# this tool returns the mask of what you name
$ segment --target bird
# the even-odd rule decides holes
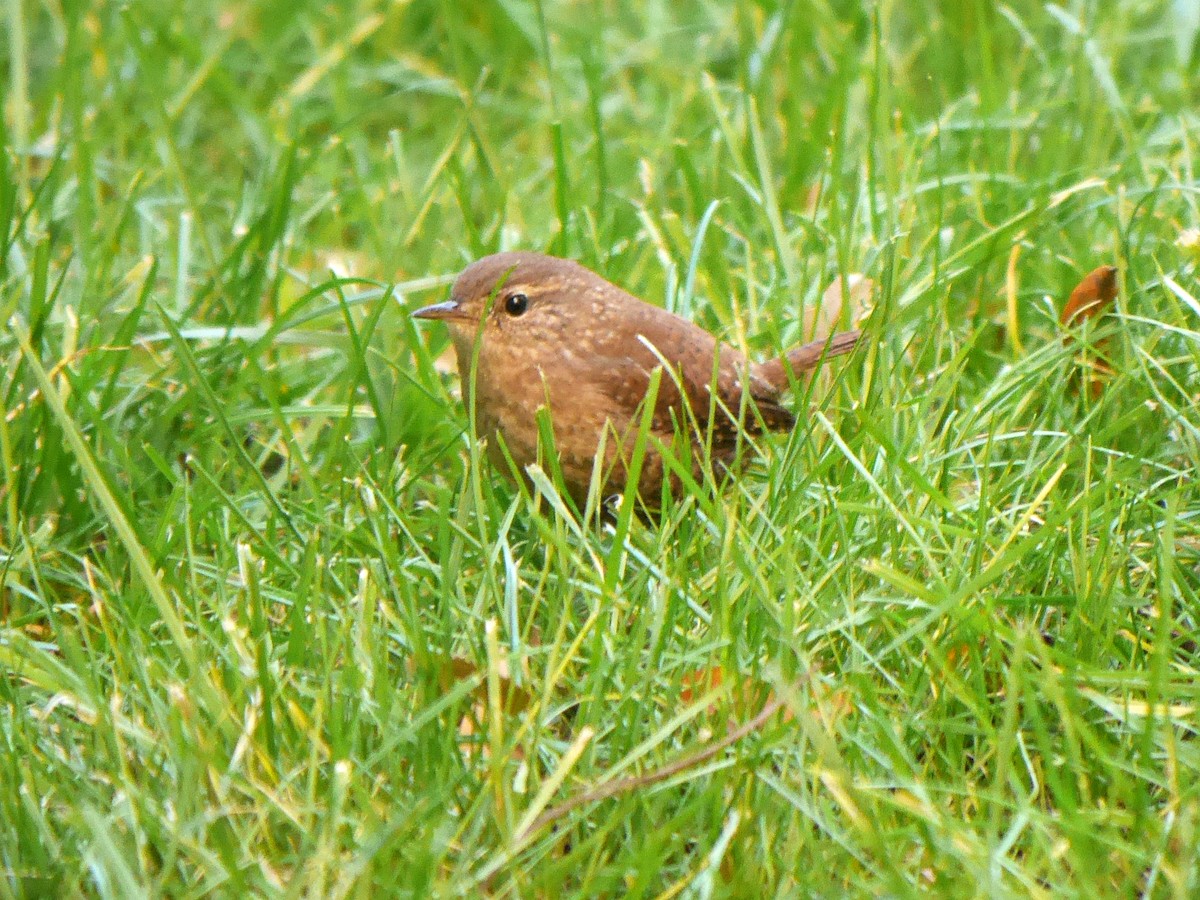
[[[416,319],[441,321],[449,328],[467,409],[473,413],[476,437],[486,441],[487,455],[501,471],[521,478],[531,464],[544,463],[548,452],[538,420],[540,409],[548,409],[554,452],[564,488],[582,511],[592,490],[601,501],[625,495],[635,472],[637,501],[648,513],[661,509],[664,498],[679,495],[681,471],[700,481],[706,459],[716,474],[733,473],[745,451],[744,436],[793,429],[796,418],[780,399],[791,385],[826,359],[852,352],[862,335],[855,329],[798,346],[778,358],[756,363],[690,320],[645,302],[573,260],[525,251],[509,251],[486,256],[470,264],[455,280],[448,299],[411,312]],[[648,419],[648,436],[642,439],[640,471],[636,464],[639,430]]]

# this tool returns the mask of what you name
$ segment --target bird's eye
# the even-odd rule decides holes
[[[504,308],[507,314],[514,317],[522,315],[527,310],[529,301],[526,294],[522,293],[514,293],[506,296]]]

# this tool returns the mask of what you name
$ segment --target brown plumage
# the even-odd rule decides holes
[[[664,366],[650,422],[651,437],[668,446],[687,436],[696,475],[707,446],[717,470],[735,460],[741,435],[793,428],[796,419],[779,401],[792,380],[815,368],[822,359],[852,351],[861,333],[851,331],[795,348],[783,357],[757,364],[690,321],[642,301],[575,262],[529,252],[507,252],[486,257],[470,265],[454,283],[450,300],[417,310],[415,317],[442,320],[449,326],[468,409],[474,403],[477,434],[488,441],[489,456],[508,472],[500,442],[522,470],[539,459],[537,412],[543,405],[549,409],[557,455],[565,486],[580,506],[586,500],[602,435],[605,452],[599,469],[601,497],[623,492],[652,373]],[[658,505],[666,468],[656,440],[649,440],[638,484],[639,496],[649,506]]]

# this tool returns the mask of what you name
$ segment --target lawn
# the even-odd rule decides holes
[[[0,896],[992,896],[1200,895],[1200,164],[1200,7],[1186,0],[916,1],[792,0],[235,3],[225,0],[88,4],[7,0],[2,21],[0,548]],[[763,359],[800,340],[804,317],[840,275],[872,280],[864,348],[787,401],[801,421],[794,433],[758,439],[761,455],[733,485],[689,484],[656,521],[581,522],[555,495],[552,460],[519,489],[486,463],[466,421],[444,326],[410,320],[471,260],[504,247],[568,255]],[[1107,314],[1065,328],[1059,316],[1075,284],[1099,265],[1118,266],[1119,297]],[[1081,376],[1081,359],[1104,352],[1111,373]]]

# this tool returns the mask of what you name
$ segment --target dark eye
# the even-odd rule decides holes
[[[514,317],[522,315],[527,309],[529,300],[526,294],[522,293],[515,293],[506,297],[504,303],[504,308],[507,314]]]

